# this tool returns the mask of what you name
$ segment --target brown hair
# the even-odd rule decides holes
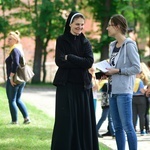
[[[125,35],[127,32],[128,27],[127,22],[124,16],[123,16],[119,14],[117,14],[113,15],[110,19],[111,19],[111,23],[116,26],[119,25],[120,27],[121,33]]]

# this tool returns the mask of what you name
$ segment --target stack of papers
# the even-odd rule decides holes
[[[95,67],[105,73],[106,72],[108,71],[107,68],[111,68],[110,64],[105,60],[101,61],[97,63],[94,64]]]

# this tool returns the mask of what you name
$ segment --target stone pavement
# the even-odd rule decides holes
[[[45,113],[50,117],[54,117],[55,115],[55,88],[42,87],[30,87],[27,85],[22,95],[22,99],[26,102],[37,107],[37,108],[41,110]],[[137,132],[138,142],[138,150],[149,150],[150,148],[150,134],[148,134],[144,136],[142,136],[138,133]],[[99,142],[101,142],[109,147],[109,149],[107,150],[117,150],[115,141],[116,140],[111,137],[106,137],[102,138],[99,138]],[[97,104],[96,115],[97,122],[101,115],[101,108],[99,100]],[[107,132],[107,121],[105,121],[101,127],[100,132],[100,134]],[[126,150],[128,150],[128,146],[126,143]]]

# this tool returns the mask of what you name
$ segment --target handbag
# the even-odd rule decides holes
[[[25,57],[20,57],[22,58],[21,61],[22,61],[17,69],[17,70],[14,76],[13,77],[13,81],[18,84],[19,84],[30,81],[34,75],[34,73],[31,68],[31,67],[26,64],[24,58]]]

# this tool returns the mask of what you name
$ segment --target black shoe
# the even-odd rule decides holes
[[[104,137],[105,136],[112,136],[110,132],[107,132],[101,135]]]
[[[103,138],[103,136],[102,135],[98,133],[99,134],[97,134],[99,138]]]

